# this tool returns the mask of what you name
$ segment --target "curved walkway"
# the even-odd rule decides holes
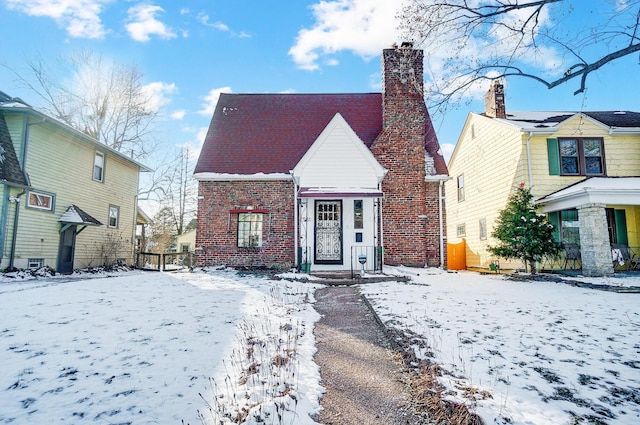
[[[375,425],[426,424],[431,423],[413,412],[408,384],[408,372],[400,356],[391,349],[388,341],[371,312],[360,297],[357,286],[333,286],[317,290],[315,307],[322,317],[315,327],[314,331],[317,343],[317,351],[315,359],[320,368],[321,384],[326,390],[321,402],[322,410],[317,421],[325,425]]]

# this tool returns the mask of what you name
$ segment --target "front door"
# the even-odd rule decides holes
[[[57,271],[62,274],[71,274],[73,271],[74,256],[77,225],[71,225],[61,233],[60,238],[58,257],[58,264]]]
[[[342,207],[341,201],[315,201],[315,263],[322,264],[342,264]]]

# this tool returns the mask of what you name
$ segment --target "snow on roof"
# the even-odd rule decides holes
[[[89,225],[102,225],[102,223],[75,205],[71,205],[61,216],[58,221],[64,223],[78,224]]]
[[[576,111],[511,111],[506,114],[506,119],[495,119],[519,127],[525,131],[539,132],[554,131],[563,122],[575,116],[582,115],[599,122],[613,131],[640,132],[640,112],[626,111],[586,111],[582,112]]]
[[[552,193],[537,200],[536,203],[544,206],[543,211],[546,212],[572,208],[586,204],[593,203],[628,205],[640,205],[640,177],[591,177]]]

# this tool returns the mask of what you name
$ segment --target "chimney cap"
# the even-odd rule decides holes
[[[406,49],[412,49],[414,43],[410,41],[403,41],[401,44],[401,48]]]

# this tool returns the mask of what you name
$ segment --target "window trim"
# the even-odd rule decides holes
[[[265,213],[260,210],[246,210],[242,212],[238,212],[237,223],[237,248],[251,249],[262,248],[264,244],[264,217]],[[240,220],[245,216],[252,216],[250,215],[260,216],[260,220],[255,222],[256,223],[259,223],[259,229],[253,229],[251,225],[249,226],[248,235],[250,241],[255,231],[255,236],[258,236],[256,244],[252,246],[251,241],[247,246],[244,242],[246,238],[241,238],[241,232],[246,232],[241,227],[241,223],[254,223],[254,222],[249,220]]]
[[[27,197],[26,208],[42,211],[51,212],[55,212],[55,194],[47,192],[36,190],[29,190]],[[31,196],[33,195],[47,197],[50,199],[50,207],[42,207],[31,203]]]
[[[479,239],[482,240],[486,240],[487,238],[487,227],[486,218],[481,218],[479,221]]]
[[[108,211],[107,226],[110,228],[117,228],[119,227],[120,217],[120,207],[115,205],[110,204],[109,207]],[[116,215],[115,219],[116,221],[115,225],[111,225],[111,217],[112,219],[111,213],[114,209],[116,211]]]
[[[94,151],[94,161],[92,171],[92,180],[99,182],[105,182],[106,154],[98,150]],[[100,173],[100,179],[96,178],[96,167],[100,167],[101,172]],[[97,159],[102,158],[102,164],[100,165],[97,164]]]
[[[360,199],[356,199],[354,202],[354,229],[364,229],[364,201]]]
[[[457,192],[458,202],[462,202],[465,200],[464,181],[464,174],[459,174],[456,179],[457,185]]]
[[[604,139],[601,137],[558,137],[558,148],[559,170],[559,175],[564,176],[606,176],[606,165],[605,156]],[[587,173],[586,166],[586,158],[584,150],[584,142],[587,140],[597,140],[600,144],[600,151],[601,173]],[[563,157],[574,157],[572,156],[563,156],[561,149],[562,142],[567,140],[576,140],[576,147],[577,169],[578,167],[577,173],[565,173],[562,164]]]

